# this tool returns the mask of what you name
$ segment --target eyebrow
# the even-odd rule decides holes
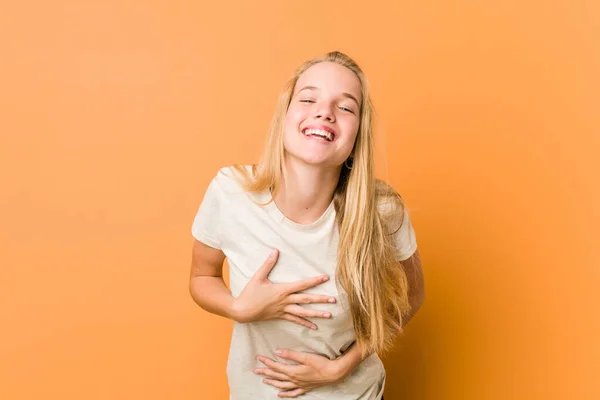
[[[356,98],[356,97],[349,93],[344,92],[341,94],[345,97],[349,98],[355,102],[360,109],[360,103]],[[297,93],[299,93],[304,90],[319,90],[319,88],[314,86],[304,86],[304,87],[300,89]]]

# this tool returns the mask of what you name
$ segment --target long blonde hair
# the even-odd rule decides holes
[[[410,310],[407,278],[402,266],[396,259],[395,248],[392,235],[401,226],[404,209],[402,198],[390,186],[375,178],[374,169],[373,107],[369,94],[367,81],[361,69],[351,58],[341,52],[330,52],[323,56],[303,63],[286,83],[282,91],[272,120],[265,150],[258,168],[255,164],[250,172],[240,165],[236,166],[240,181],[246,191],[254,192],[271,191],[273,200],[278,192],[286,175],[283,135],[284,120],[291,101],[296,83],[304,71],[319,62],[335,62],[354,72],[361,83],[362,98],[359,127],[350,167],[344,164],[333,198],[339,234],[336,280],[347,293],[357,342],[363,355],[373,352],[381,353],[389,349],[395,334],[401,331],[403,318]]]

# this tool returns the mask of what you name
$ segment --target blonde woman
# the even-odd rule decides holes
[[[193,223],[192,232],[195,239],[190,280],[190,293],[195,302],[206,311],[235,320],[227,368],[231,400],[261,400],[280,397],[336,400],[378,400],[382,398],[386,374],[378,353],[388,350],[394,337],[417,311],[423,300],[423,283],[415,235],[401,197],[389,186],[374,177],[372,120],[373,110],[364,74],[353,60],[338,51],[325,56],[304,63],[287,83],[282,93],[272,122],[264,155],[258,165],[222,168],[210,183]],[[230,269],[230,291],[222,280],[222,266],[226,256]]]

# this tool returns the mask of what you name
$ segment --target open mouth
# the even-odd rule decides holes
[[[319,138],[328,142],[329,142],[333,141],[335,137],[334,133],[326,130],[315,128],[306,128],[302,130],[302,132],[305,136]]]

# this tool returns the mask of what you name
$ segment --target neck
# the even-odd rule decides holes
[[[317,220],[327,209],[333,199],[335,189],[338,183],[341,167],[329,167],[315,166],[307,164],[291,157],[286,157],[287,178],[282,185],[274,200],[277,206],[284,215],[289,219],[300,224],[309,224]]]

